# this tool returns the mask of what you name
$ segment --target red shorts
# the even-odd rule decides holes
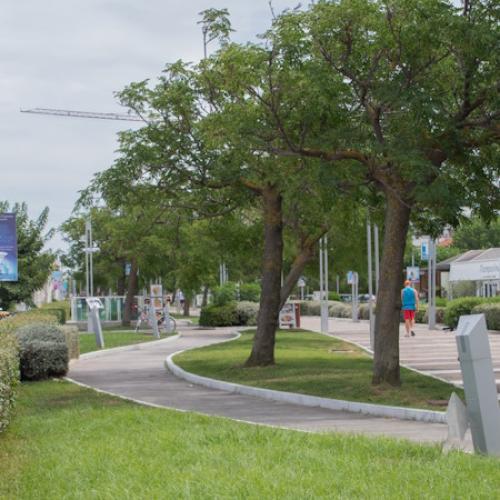
[[[415,310],[409,310],[405,309],[407,310],[403,310],[404,318],[405,322],[407,320],[414,320],[415,318]]]

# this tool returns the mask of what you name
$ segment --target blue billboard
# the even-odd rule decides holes
[[[16,215],[13,213],[0,213],[0,281],[18,281],[18,262],[17,245],[16,222]]]

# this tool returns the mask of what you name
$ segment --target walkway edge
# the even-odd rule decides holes
[[[132,344],[110,348],[106,348],[99,350],[80,354],[79,358],[70,361],[78,361],[78,359],[85,359],[101,357],[116,352],[131,350],[140,350],[141,346],[153,344],[158,343],[163,343],[171,341],[176,340],[180,337],[180,334],[176,334],[176,335],[157,340],[153,340]]]
[[[396,407],[333,399],[288,392],[259,388],[203,377],[184,370],[174,363],[173,357],[186,351],[197,348],[193,348],[174,352],[165,359],[165,367],[178,377],[191,383],[223,391],[252,396],[279,402],[283,402],[310,407],[319,407],[332,410],[353,412],[367,415],[405,420],[410,420],[434,423],[446,423],[446,414],[442,412],[401,407]],[[229,339],[224,342],[238,339],[239,336]]]

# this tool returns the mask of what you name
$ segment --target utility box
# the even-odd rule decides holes
[[[467,414],[470,424],[472,437],[475,451],[482,454],[500,456],[500,411],[489,342],[485,318],[483,314],[461,316],[459,322],[456,335],[456,339],[463,379],[467,408]]]

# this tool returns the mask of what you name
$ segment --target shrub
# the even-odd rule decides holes
[[[67,373],[69,358],[65,335],[57,326],[44,323],[34,323],[24,326],[16,330],[15,334],[19,342],[20,350],[20,361],[21,379],[26,380],[39,380],[55,376],[63,376]]]
[[[341,295],[335,292],[330,292],[329,291],[328,296],[329,301],[337,301],[337,302],[341,300],[340,296]]]
[[[320,302],[318,301],[301,301],[300,304],[301,310],[301,314],[305,316],[315,316],[320,315]]]
[[[237,292],[236,283],[228,282],[216,288],[213,290],[214,305],[219,306],[223,306],[231,302],[236,300],[237,296]]]
[[[55,318],[56,322],[62,325],[64,325],[66,321],[66,313],[65,309],[61,308],[51,307],[53,308],[43,308],[42,310],[45,314],[50,315],[51,315]]]
[[[448,302],[444,316],[444,322],[450,327],[455,328],[461,315],[470,314],[473,308],[478,305],[484,302],[485,299],[478,297],[465,297],[457,299]]]
[[[221,306],[215,305],[210,305],[201,309],[199,324],[202,326],[208,326],[212,327],[221,326],[233,326],[238,325],[239,321],[236,302],[231,302]]]
[[[439,307],[445,308],[448,302],[449,301],[445,298],[441,297],[436,297],[436,306]]]
[[[237,303],[236,309],[238,317],[238,325],[255,326],[257,323],[257,319],[259,308],[259,304],[254,302],[246,301],[242,301]]]
[[[58,317],[61,318],[60,323],[63,324],[67,321],[71,314],[71,304],[67,299],[62,301],[57,301],[42,305],[40,309],[43,311],[57,310]]]
[[[486,321],[488,329],[493,330],[500,330],[500,303],[484,303],[476,306],[471,310],[472,314],[484,314]]]
[[[10,420],[11,414],[15,399],[15,393],[19,378],[19,358],[18,345],[14,336],[10,333],[0,333],[0,433],[6,428]]]
[[[22,326],[30,324],[35,322],[40,323],[55,325],[56,321],[54,315],[38,309],[34,309],[26,312],[18,313],[0,321],[0,334],[9,332],[12,333]]]
[[[69,359],[78,359],[80,354],[80,337],[78,329],[76,326],[68,325],[63,325],[59,327],[63,331],[68,349]]]
[[[368,320],[369,318],[369,305],[368,303],[364,303],[359,305],[358,311],[358,315],[359,319]],[[375,314],[375,308],[374,306],[373,311]],[[350,311],[351,313],[351,307],[350,309],[349,307]],[[351,316],[352,315],[348,316],[351,317]]]
[[[245,283],[240,286],[240,300],[243,302],[247,301],[252,302],[259,302],[260,299],[261,289],[260,285],[257,283]]]
[[[329,304],[329,316],[334,317],[344,318],[348,318],[352,317],[352,308],[350,305],[340,302],[334,302]]]

